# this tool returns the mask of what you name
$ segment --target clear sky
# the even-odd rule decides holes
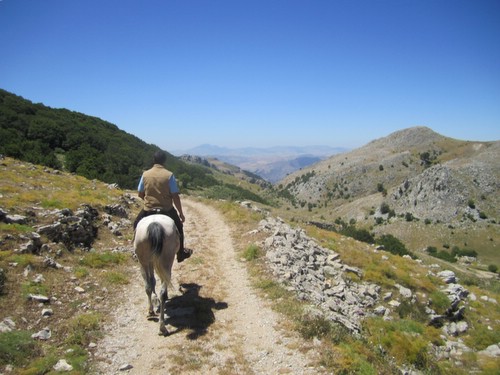
[[[500,141],[500,0],[145,0],[0,0],[0,87],[34,102],[84,113],[108,121],[148,142],[169,150],[187,149],[205,143],[228,147],[291,145],[324,145],[353,148],[401,129],[419,125],[428,126],[442,135],[465,140]]]

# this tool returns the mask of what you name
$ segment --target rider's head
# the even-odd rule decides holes
[[[158,151],[156,151],[153,156],[153,160],[154,164],[159,164],[163,165],[165,163],[166,159],[166,154],[164,151],[160,150]]]

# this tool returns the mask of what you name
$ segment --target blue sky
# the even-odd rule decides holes
[[[0,0],[0,88],[54,108],[65,108],[101,118],[142,139],[168,150],[188,149],[205,143],[228,147],[291,145],[324,145],[353,148],[401,129],[419,125],[427,126],[443,135],[459,139],[491,141],[500,139],[500,1],[496,0],[302,0],[146,0]]]

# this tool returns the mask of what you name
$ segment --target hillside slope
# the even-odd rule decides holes
[[[131,221],[141,206],[136,196],[97,181],[5,157],[1,162],[0,196],[2,200],[0,217],[0,373],[54,373],[58,367],[73,368],[69,373],[227,373],[252,374],[270,372],[304,374],[339,373],[399,374],[403,372],[442,374],[498,373],[499,335],[498,280],[491,273],[488,279],[477,279],[441,266],[394,255],[367,244],[310,226],[291,226],[270,214],[269,207],[186,197],[186,241],[196,251],[191,259],[174,266],[174,285],[183,287],[180,291],[172,289],[167,307],[170,337],[158,337],[158,321],[146,321],[146,297],[137,264],[131,253]],[[361,336],[344,329],[353,321]]]
[[[469,239],[483,250],[497,244],[500,239],[497,225],[500,215],[500,196],[499,192],[500,170],[500,142],[475,142],[455,140],[438,134],[426,127],[415,127],[396,132],[386,137],[375,140],[356,150],[335,156],[291,175],[282,180],[279,185],[281,195],[289,198],[296,208],[303,207],[303,214],[310,220],[332,222],[339,217],[347,222],[353,221],[368,228],[383,222],[383,227],[375,227],[375,232],[391,232],[409,241],[413,250],[424,248],[423,241],[411,243],[411,237],[429,238],[422,233],[429,228],[418,226],[415,221],[438,223],[463,230],[482,228]],[[406,230],[412,224],[413,231]]]

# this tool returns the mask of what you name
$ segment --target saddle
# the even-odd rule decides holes
[[[161,214],[169,216],[168,213],[170,211],[160,208],[153,208],[152,210],[144,211],[144,217],[146,217],[155,214]]]

